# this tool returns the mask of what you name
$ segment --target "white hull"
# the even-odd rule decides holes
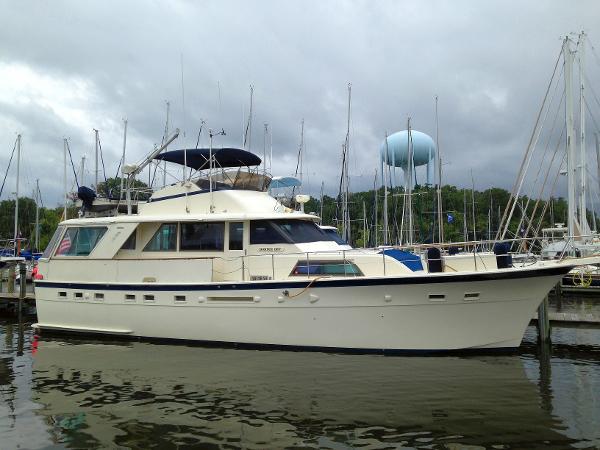
[[[307,290],[308,280],[288,282],[219,283],[199,285],[162,285],[155,283],[121,285],[54,282],[38,282],[36,288],[36,303],[40,329],[121,335],[150,338],[243,343],[247,344],[373,350],[449,350],[483,348],[511,348],[519,346],[526,326],[542,299],[569,268],[557,267],[541,269],[496,271],[461,275],[441,274],[417,277],[336,279],[317,280]],[[153,295],[155,299],[144,299],[144,295]]]

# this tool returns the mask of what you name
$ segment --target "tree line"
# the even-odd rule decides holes
[[[447,185],[442,188],[444,242],[459,242],[476,239],[494,239],[510,195],[508,191],[498,188],[491,188],[484,191],[474,191]],[[354,192],[350,195],[349,204],[351,223],[351,244],[358,247],[363,245],[372,246],[376,243],[383,244],[383,204],[384,192],[381,188],[377,191]],[[63,207],[39,207],[39,249],[34,248],[36,203],[30,197],[19,197],[19,235],[27,241],[22,247],[41,252],[47,245],[63,215]],[[413,231],[416,242],[437,242],[436,189],[428,186],[416,186],[413,192]],[[402,225],[402,213],[405,196],[402,188],[388,189],[388,216],[390,244],[397,243]],[[540,201],[532,229],[536,228],[544,205],[546,210],[540,227],[548,227],[557,222],[567,223],[567,204],[564,198],[552,198],[546,201]],[[14,232],[14,200],[0,201],[0,239],[12,239]],[[323,199],[322,224],[341,227],[341,212],[337,198],[325,195]],[[528,218],[533,212],[535,200],[524,196],[519,198],[509,228],[513,234],[522,234],[523,230],[517,230],[523,216]],[[102,183],[97,190],[105,195],[108,190],[118,199],[119,181],[108,179],[109,190]],[[321,214],[321,202],[319,198],[312,198],[305,206],[306,211]],[[77,209],[72,205],[68,211],[68,218],[77,217]],[[597,218],[588,213],[590,224]],[[527,229],[527,219],[521,229]],[[407,229],[407,219],[403,227]],[[140,182],[138,187],[146,186]]]
[[[482,191],[474,191],[470,189],[461,189],[451,185],[446,185],[441,189],[444,242],[460,242],[472,240],[494,240],[510,197],[510,192],[500,188],[492,188]],[[365,245],[383,244],[383,207],[384,191],[383,187],[377,191],[355,192],[350,195],[349,206],[351,221],[351,244],[358,247]],[[567,223],[567,202],[563,197],[540,200],[535,210],[536,199],[521,195],[518,200],[510,222],[506,239],[524,235],[532,221],[528,236],[532,237],[534,230],[552,226],[556,223]],[[437,196],[435,187],[416,186],[413,190],[412,201],[414,242],[438,242]],[[408,230],[407,210],[402,224],[402,216],[405,198],[403,188],[388,189],[388,214],[389,244],[395,244],[400,241],[401,229]],[[318,198],[312,198],[305,206],[305,211],[322,215],[322,224],[336,226],[340,231],[342,214],[339,199],[325,195],[322,201]],[[588,211],[588,220],[591,226],[595,217]],[[536,217],[531,218],[534,208]],[[545,210],[544,214],[540,221],[540,215]]]

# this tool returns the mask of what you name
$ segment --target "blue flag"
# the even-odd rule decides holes
[[[454,216],[450,214],[447,214],[447,221],[448,223],[452,223],[454,220]]]

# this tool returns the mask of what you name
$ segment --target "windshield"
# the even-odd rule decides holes
[[[250,239],[251,244],[301,243],[314,242],[321,241],[333,241],[332,237],[326,234],[312,221],[281,219],[274,220],[260,220],[251,222]]]
[[[323,232],[333,240],[339,244],[340,245],[348,245],[346,241],[338,234],[336,230],[332,229],[322,229]]]

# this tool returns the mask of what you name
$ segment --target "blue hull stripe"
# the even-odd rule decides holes
[[[361,277],[340,279],[322,279],[312,282],[311,287],[318,288],[326,288],[384,286],[432,284],[517,279],[563,275],[572,269],[572,265],[560,267],[522,270],[517,272],[510,271],[504,272],[485,272],[469,274],[447,276],[432,274],[426,276],[408,277],[365,278]],[[312,280],[302,279],[297,281],[267,282],[240,282],[191,284],[131,283],[98,283],[36,281],[34,286],[42,288],[89,289],[93,290],[164,291],[231,291],[305,288]]]

